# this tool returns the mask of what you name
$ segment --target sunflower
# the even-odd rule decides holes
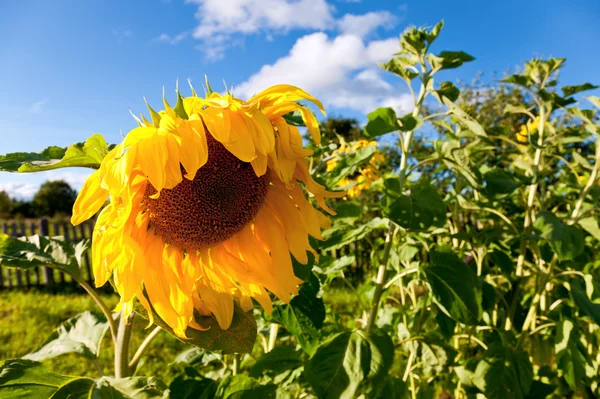
[[[528,125],[521,125],[520,129],[516,134],[517,141],[520,143],[527,143],[528,141],[528,129],[531,134],[535,133],[538,129],[538,127],[540,122],[540,118],[538,115],[532,122],[527,124]]]
[[[385,161],[385,157],[381,152],[376,151],[371,158],[369,162],[355,178],[350,178],[346,177],[339,180],[337,187],[348,187],[347,192],[347,197],[354,198],[360,196],[362,192],[370,188],[373,183],[380,179],[378,171],[378,166]],[[338,148],[331,153],[335,156],[365,148],[372,146],[377,146],[377,141],[359,140],[351,145],[344,143]],[[327,172],[333,171],[337,165],[338,157],[327,160],[326,167]]]
[[[333,214],[324,199],[343,196],[345,192],[329,192],[312,179],[306,159],[313,152],[304,148],[300,131],[286,122],[285,115],[296,110],[300,113],[314,142],[320,143],[320,133],[315,116],[296,101],[305,100],[314,103],[324,113],[322,103],[300,89],[289,85],[276,85],[244,101],[229,94],[210,93],[203,99],[192,90],[192,97],[183,98],[180,93],[174,109],[165,101],[165,110],[156,113],[149,105],[151,121],[144,117],[104,159],[99,169],[87,179],[74,205],[72,223],[79,224],[96,214],[109,198],[109,204],[99,213],[93,235],[93,268],[96,286],[103,286],[110,278],[121,298],[118,308],[127,314],[132,312],[135,297],[152,315],[151,309],[171,327],[176,335],[184,338],[187,327],[202,328],[194,319],[194,312],[207,316],[213,315],[222,329],[227,329],[232,321],[235,302],[244,310],[251,310],[253,298],[269,313],[272,307],[269,291],[286,303],[302,281],[295,277],[290,254],[299,262],[307,264],[309,252],[314,252],[309,243],[309,235],[321,240],[321,229],[329,226],[329,219],[307,200],[305,193],[310,193],[325,212]]]

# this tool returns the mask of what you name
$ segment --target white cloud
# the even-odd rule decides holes
[[[47,180],[53,181],[54,180],[63,180],[69,184],[73,188],[78,191],[80,190],[83,185],[85,181],[91,173],[91,171],[50,171],[47,176]]]
[[[155,40],[160,42],[167,43],[173,45],[177,44],[188,37],[189,36],[189,32],[183,32],[174,36],[168,35],[170,34],[163,33],[156,38]]]
[[[5,191],[11,198],[22,199],[31,199],[38,190],[40,185],[28,183],[8,182],[10,183],[0,183],[0,191]]]
[[[293,29],[322,30],[335,28],[335,20],[332,14],[333,8],[326,0],[186,0],[198,6],[195,14],[198,24],[193,31],[193,37],[203,42],[196,48],[204,53],[206,58],[213,61],[222,58],[226,49],[241,44],[235,37],[259,33],[263,33],[268,40],[272,40],[274,33],[285,33]]]
[[[346,108],[362,112],[369,112],[378,107],[391,106],[403,113],[412,110],[412,101],[410,95],[398,93],[398,88],[391,85],[384,80],[376,66],[378,62],[387,61],[398,49],[398,42],[395,38],[366,42],[356,35],[340,35],[331,39],[324,33],[320,32],[303,36],[298,39],[288,54],[269,65],[265,65],[245,82],[234,88],[236,95],[247,98],[271,85],[285,83],[297,85],[323,101],[327,107]]]
[[[352,34],[360,37],[364,37],[375,30],[381,27],[388,29],[394,27],[397,22],[397,19],[394,15],[387,11],[379,11],[375,12],[371,12],[361,15],[347,14],[337,21],[338,27],[342,34]]]
[[[195,15],[199,23],[192,34],[197,38],[209,38],[213,35],[238,33],[249,34],[267,30],[286,31],[293,29],[326,29],[332,25],[334,20],[331,13],[332,7],[324,0],[188,0],[189,3],[197,4],[198,8]]]
[[[29,113],[36,114],[42,112],[46,105],[48,101],[48,98],[33,102],[29,109]]]

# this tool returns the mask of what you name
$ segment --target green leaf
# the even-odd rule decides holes
[[[435,90],[435,93],[440,102],[444,103],[442,99],[444,97],[453,102],[457,100],[460,95],[460,90],[451,82],[446,81],[442,82],[439,89]]]
[[[372,138],[380,136],[384,134],[400,130],[402,128],[398,123],[395,111],[391,108],[387,107],[385,108],[379,108],[368,114],[368,122],[364,130],[364,136],[368,138]]]
[[[175,399],[213,399],[217,390],[217,383],[211,379],[203,377],[192,367],[186,367],[183,374],[179,375],[173,380],[169,386],[169,397]]]
[[[92,391],[85,398],[100,398],[123,399],[166,399],[168,395],[167,387],[163,382],[152,377],[136,377],[118,378],[104,377],[96,381]]]
[[[298,295],[293,298],[288,305],[277,306],[273,309],[272,320],[281,324],[293,335],[306,353],[313,354],[319,341],[320,335],[319,331],[323,325],[325,317],[325,306],[320,295],[320,282],[316,276],[312,274],[310,279],[301,286]]]
[[[472,132],[477,136],[483,137],[487,137],[487,134],[481,125],[473,118],[447,97],[442,97],[443,103],[448,107],[450,112],[457,118],[460,123]]]
[[[577,222],[583,229],[597,240],[600,240],[600,227],[596,219],[592,217],[588,217],[588,218],[581,219]]]
[[[448,370],[451,365],[452,365],[457,354],[456,350],[440,339],[431,334],[426,336],[424,340],[420,342],[421,354],[421,359],[423,363],[423,369],[426,375],[438,375]]]
[[[574,86],[566,86],[562,87],[563,95],[564,97],[568,97],[581,92],[589,90],[593,90],[599,88],[600,86],[593,85],[589,83],[583,83],[585,84]]]
[[[449,339],[453,337],[456,325],[456,321],[449,317],[442,311],[438,309],[435,319],[439,328],[440,332],[444,338]]]
[[[383,387],[381,383],[386,376],[393,362],[394,347],[390,337],[376,329],[369,337],[363,331],[345,331],[332,336],[322,344],[318,348],[314,355],[308,360],[305,366],[305,376],[319,398],[354,398],[363,394],[367,397],[377,397],[379,392]]]
[[[437,70],[452,69],[457,68],[463,65],[463,63],[468,62],[475,60],[475,58],[465,52],[461,51],[443,51],[437,56],[430,55],[429,59],[432,64],[433,68]]]
[[[484,174],[485,188],[486,196],[493,198],[506,196],[512,194],[521,184],[508,172],[499,168],[495,168]]]
[[[540,381],[534,380],[531,385],[529,392],[524,399],[546,399],[555,391],[557,386],[555,385],[546,384]]]
[[[449,314],[454,319],[465,324],[472,325],[476,324],[481,319],[482,311],[482,294],[479,280],[473,270],[459,259],[456,255],[446,248],[431,251],[431,264],[423,269],[424,274],[431,287],[433,294],[437,301]]]
[[[408,81],[410,81],[419,76],[419,74],[414,68],[415,62],[407,57],[394,57],[389,62],[379,65],[383,69],[393,73]]]
[[[102,339],[108,328],[109,324],[104,317],[95,314],[89,311],[85,311],[69,319],[60,325],[54,333],[49,336],[39,349],[23,357],[25,359],[38,361],[55,357],[67,353],[77,353],[89,359],[96,359],[99,353],[100,346]]]
[[[169,333],[183,342],[211,351],[222,351],[225,353],[249,353],[252,351],[257,334],[257,324],[252,312],[245,312],[235,303],[233,318],[230,327],[226,330],[222,330],[214,317],[195,314],[195,321],[208,330],[203,331],[194,329],[190,327],[186,331],[187,340],[176,336],[173,331],[160,317],[156,312],[152,309],[155,324],[159,326]],[[140,305],[135,310],[144,317],[149,318],[144,308]]]
[[[102,135],[96,134],[88,138],[86,142],[74,144],[67,148],[63,148],[54,146],[49,147],[39,153],[12,153],[5,155],[0,155],[0,171],[17,172],[36,172],[50,170],[67,167],[84,167],[98,169],[103,159],[108,153],[110,149]]]
[[[398,119],[399,127],[400,131],[406,132],[415,130],[421,123],[421,121],[416,117],[409,113]]]
[[[285,371],[294,369],[303,366],[302,353],[289,346],[278,346],[269,352],[259,357],[254,365],[250,368],[250,376],[257,378],[266,372],[270,372],[272,374],[278,374]]]
[[[514,74],[500,81],[514,84],[525,87],[530,87],[533,85],[533,81],[527,76],[518,74]]]
[[[594,303],[592,302],[578,281],[570,281],[571,289],[571,295],[574,301],[577,305],[582,315],[590,317],[596,324],[600,326],[600,304]]]
[[[293,126],[304,127],[306,126],[302,116],[302,113],[297,110],[292,112],[288,113],[283,116],[287,124]]]
[[[403,227],[409,230],[418,231],[426,230],[432,226],[441,227],[446,223],[446,206],[444,202],[436,189],[429,185],[422,185],[424,186],[414,188],[413,192],[409,195],[402,195],[392,203],[387,216],[393,221]]]
[[[93,388],[95,381],[89,378],[65,376],[59,375],[51,372],[41,363],[35,361],[22,359],[7,360],[0,363],[0,396],[4,399],[31,398],[56,398],[85,397],[89,391]]]
[[[315,268],[315,271],[321,274],[325,274],[325,275],[337,273],[345,269],[356,262],[356,256],[351,256],[345,255],[339,258],[335,258],[330,256],[324,255],[319,255],[319,266]]]
[[[541,211],[538,215],[536,220],[533,225],[534,229],[540,234],[543,239],[547,241],[553,250],[558,256],[560,260],[573,260],[584,251],[584,237],[582,232],[578,228],[566,224],[559,220],[552,212],[546,211]]]
[[[558,368],[562,371],[564,377],[570,387],[577,392],[579,388],[587,387],[586,366],[589,362],[586,355],[586,350],[580,341],[578,332],[574,328],[572,320],[564,319],[557,326],[557,331],[555,345],[555,350]]]
[[[525,398],[529,392],[533,381],[533,367],[529,359],[529,355],[525,352],[502,346],[499,342],[489,347],[489,349],[485,352],[484,357],[479,363],[472,378],[473,383],[484,393],[488,399],[497,399],[512,398],[516,399]]]
[[[236,375],[234,376],[230,376],[221,381],[216,391],[215,399],[276,399],[276,394],[277,386],[272,384],[265,385],[261,385],[259,381],[244,375]]]
[[[357,241],[362,239],[371,232],[375,230],[386,229],[388,228],[388,223],[387,219],[375,217],[365,224],[357,226],[351,226],[345,225],[338,228],[334,227],[323,232],[323,236],[326,241],[320,245],[320,249],[335,249],[343,247],[352,242]]]
[[[503,252],[497,249],[495,249],[490,252],[486,253],[492,263],[500,268],[500,269],[505,275],[510,276],[514,269],[514,265],[512,260],[510,256]]]
[[[89,244],[89,240],[84,240],[74,245],[70,241],[66,241],[63,237],[57,237],[51,238],[43,236],[35,235],[27,237],[15,238],[9,236],[5,234],[0,234],[0,266],[28,269],[40,266],[48,266],[63,270],[75,275],[79,275],[79,268],[81,264],[83,255]]]

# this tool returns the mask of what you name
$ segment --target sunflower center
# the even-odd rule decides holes
[[[207,133],[208,155],[208,162],[198,170],[193,180],[185,179],[171,190],[164,189],[156,200],[149,197],[157,192],[149,183],[145,193],[145,201],[150,220],[150,224],[168,243],[183,249],[202,249],[223,241],[240,231],[256,216],[265,198],[269,182],[266,175],[257,177],[250,163],[242,162],[211,136]]]

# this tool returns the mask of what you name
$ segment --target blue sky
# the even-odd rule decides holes
[[[596,0],[462,1],[284,0],[177,0],[32,1],[0,2],[0,101],[0,153],[40,150],[49,145],[69,145],[97,132],[104,134],[108,141],[115,142],[135,125],[128,110],[138,113],[145,110],[143,96],[153,105],[160,106],[163,86],[172,100],[177,77],[183,88],[188,78],[200,89],[205,74],[209,75],[214,89],[222,89],[224,80],[241,97],[249,96],[271,84],[288,83],[299,85],[323,100],[329,113],[353,116],[362,120],[370,110],[383,105],[404,109],[408,104],[406,90],[399,81],[377,69],[376,63],[386,59],[397,50],[397,36],[409,25],[433,25],[443,18],[446,26],[434,50],[464,50],[476,57],[476,61],[440,77],[445,80],[471,80],[479,70],[490,80],[493,72],[500,74],[533,57],[567,57],[568,63],[562,75],[562,84],[600,83],[600,49],[597,41],[600,36],[600,2]],[[79,188],[88,171],[72,169],[29,175],[0,174],[0,187],[19,197],[29,197],[44,180],[62,178]]]

